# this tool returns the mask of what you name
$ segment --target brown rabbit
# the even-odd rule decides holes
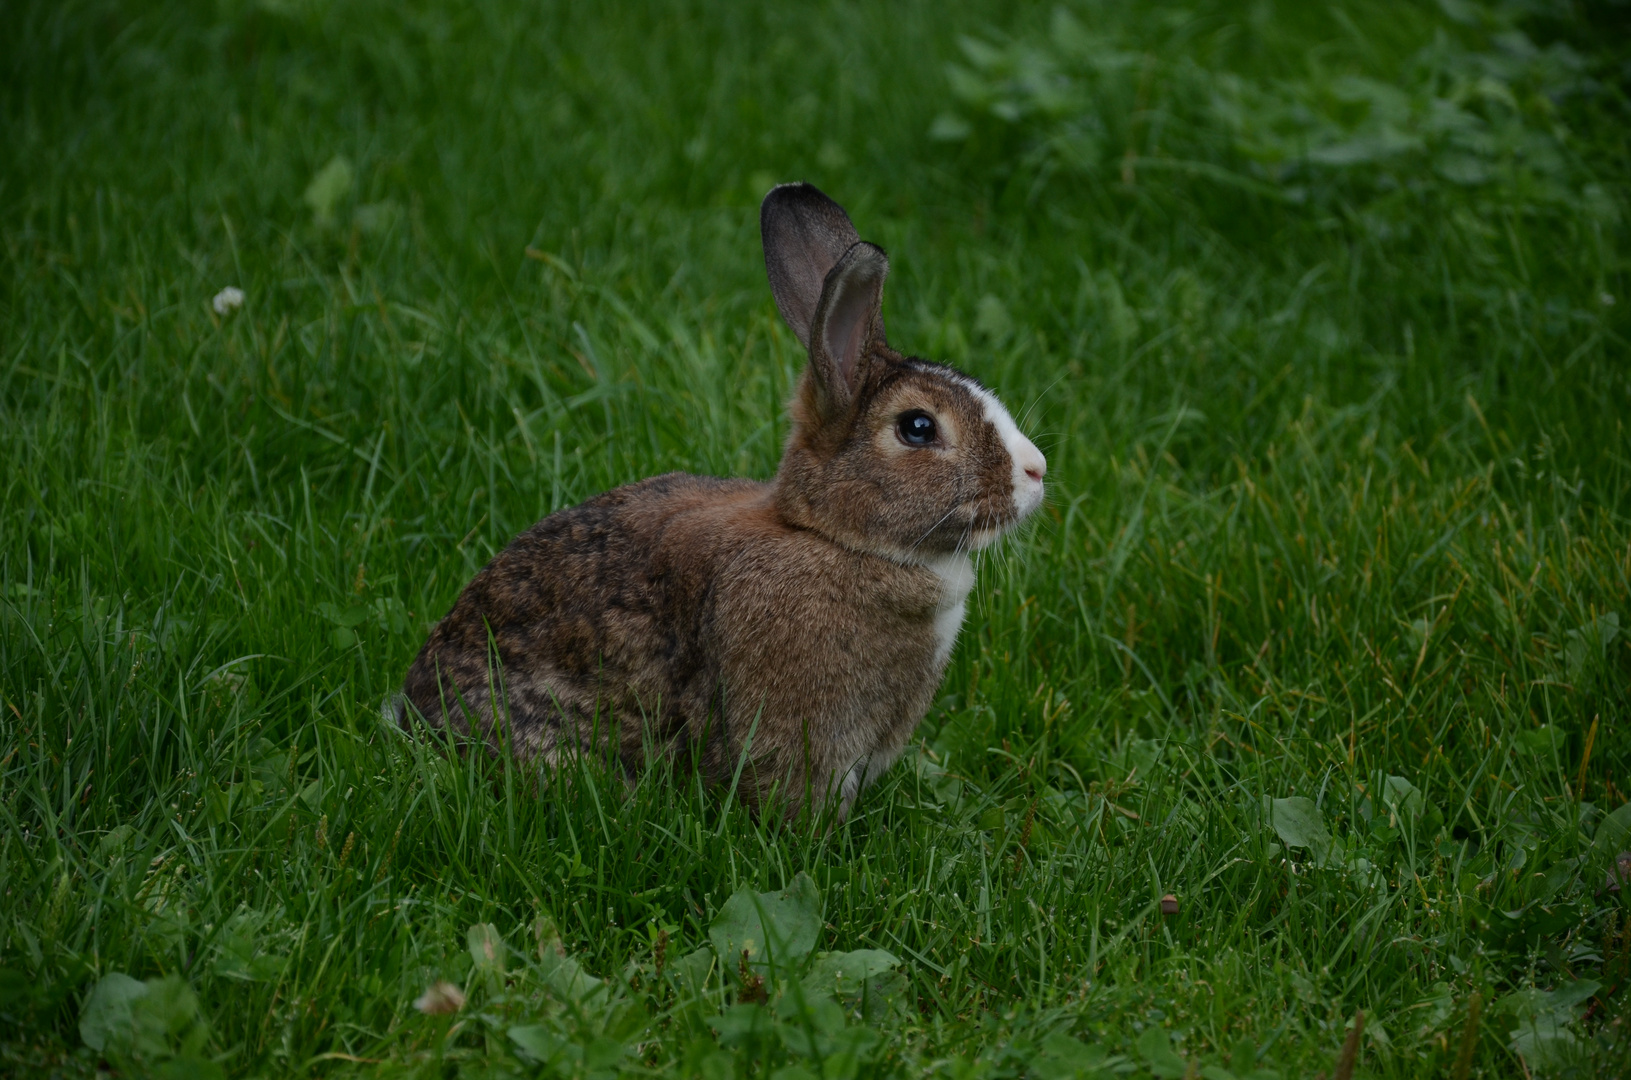
[[[653,750],[697,762],[711,783],[729,784],[740,768],[740,798],[757,808],[775,796],[790,811],[838,797],[840,815],[898,756],[931,703],[961,624],[974,576],[970,555],[1030,514],[1042,502],[1045,460],[992,393],[949,366],[903,356],[886,344],[879,305],[889,262],[881,248],[860,240],[845,211],[810,184],[776,186],[761,205],[761,231],[769,280],[779,311],[809,352],[809,364],[791,404],[791,430],[777,475],[770,483],[672,473],[621,487],[537,522],[479,572],[433,632],[406,675],[405,700],[430,723],[480,735],[522,759],[557,761],[562,751],[610,745],[630,772]]]

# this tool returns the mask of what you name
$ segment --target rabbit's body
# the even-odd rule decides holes
[[[432,634],[407,675],[405,698],[428,721],[478,733],[524,759],[556,760],[561,751],[611,747],[631,772],[652,752],[696,761],[712,783],[740,778],[743,800],[760,806],[774,789],[789,807],[837,795],[845,812],[857,794],[895,760],[931,703],[963,617],[974,575],[968,552],[989,542],[1040,503],[1045,462],[990,392],[949,367],[900,356],[885,344],[878,310],[887,263],[878,249],[858,241],[841,210],[808,185],[785,185],[768,196],[762,220],[771,285],[784,315],[811,351],[811,367],[792,406],[793,429],[776,479],[769,483],[668,474],[623,487],[547,517],[517,538],[476,576]]]
[[[966,555],[949,560],[960,568],[949,582],[933,569],[851,550],[781,520],[770,484],[670,474],[620,488],[545,519],[524,533],[477,575],[425,646],[439,658],[442,685],[465,689],[464,707],[490,733],[493,704],[507,700],[509,745],[520,757],[554,759],[559,748],[602,747],[614,732],[618,757],[633,772],[652,750],[696,757],[710,782],[729,782],[745,746],[751,763],[742,780],[750,803],[779,780],[796,800],[806,782],[827,791],[856,767],[876,774],[894,760],[932,699],[973,577]],[[435,667],[416,663],[405,686],[409,699],[433,716],[440,698]],[[765,718],[818,717],[805,763],[804,731]],[[502,694],[488,688],[489,647],[500,663]]]

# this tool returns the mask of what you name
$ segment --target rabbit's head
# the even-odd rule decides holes
[[[779,311],[809,352],[809,363],[792,404],[792,428],[778,475],[778,504],[788,519],[856,549],[906,561],[925,562],[985,546],[1041,505],[1046,460],[991,391],[947,365],[899,355],[885,341],[880,298],[889,263],[882,249],[860,239],[844,210],[811,185],[800,183],[774,187],[761,206],[761,227],[768,277]]]

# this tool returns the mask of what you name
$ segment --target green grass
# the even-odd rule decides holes
[[[149,4],[86,0],[9,5],[0,47],[0,1069],[10,1074],[504,1074],[869,1075],[1332,1075],[1352,1018],[1365,1012],[1355,1076],[1619,1075],[1630,1058],[1628,895],[1601,889],[1630,824],[1631,638],[1631,178],[1622,9],[1170,4],[1076,8],[1074,20],[1009,4],[453,5],[367,0]],[[402,737],[378,709],[463,583],[522,527],[601,490],[665,470],[769,476],[801,358],[764,285],[755,207],[772,181],[818,182],[893,256],[886,312],[898,347],[959,363],[999,390],[1050,457],[1050,503],[1037,525],[982,562],[976,601],[918,745],[837,829],[758,822],[684,774],[555,782]],[[886,950],[901,962],[847,1026],[774,976],[771,1026],[750,1030],[736,961],[706,971],[711,928],[738,890],[780,891],[804,872],[821,898],[818,951]],[[458,1015],[422,1015],[413,1002],[440,978],[469,994]],[[129,1012],[98,1018],[120,974],[154,982]],[[242,310],[217,318],[209,301],[226,284],[247,293]]]

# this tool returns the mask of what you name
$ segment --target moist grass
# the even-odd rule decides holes
[[[1199,5],[1033,11],[983,2],[892,5],[127,3],[18,4],[5,21],[0,202],[0,1050],[8,1074],[875,1076],[1610,1076],[1627,1061],[1628,896],[1611,869],[1631,841],[1631,517],[1626,41],[1616,8]],[[684,771],[655,766],[632,785],[589,760],[558,777],[400,733],[379,712],[425,635],[476,569],[533,520],[610,487],[667,470],[770,476],[802,358],[764,285],[755,209],[770,183],[798,177],[822,185],[893,258],[885,312],[896,347],[957,363],[996,389],[1050,458],[1048,507],[1026,532],[988,554],[940,696],[910,750],[844,823],[755,819]],[[729,953],[754,895],[809,941],[766,970]],[[800,980],[805,952],[869,964],[835,994]]]

